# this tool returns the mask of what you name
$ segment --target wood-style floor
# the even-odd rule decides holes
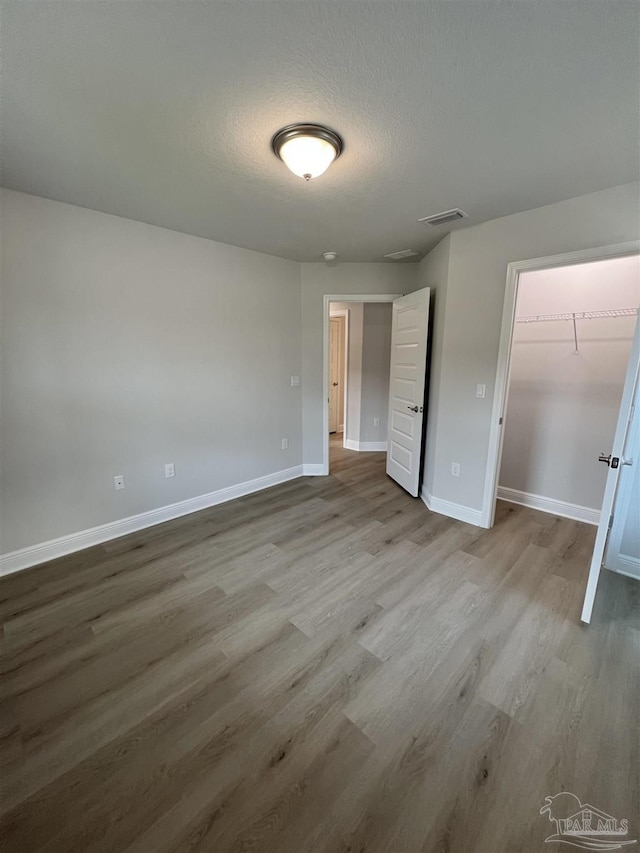
[[[3,769],[0,849],[5,853],[158,853],[253,851],[260,853],[511,853],[557,849],[543,842],[556,829],[540,811],[546,797],[567,789],[591,805],[630,822],[630,838],[640,838],[638,807],[638,621],[640,584],[605,571],[591,627],[578,623],[594,528],[501,502],[495,528],[488,532],[429,512],[385,477],[383,454],[356,454],[333,445],[331,477],[301,479],[0,580],[3,663],[0,756]]]

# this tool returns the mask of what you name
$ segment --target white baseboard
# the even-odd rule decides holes
[[[323,464],[312,463],[310,464],[303,464],[302,469],[302,476],[325,476],[327,472],[325,470]]]
[[[580,521],[597,526],[600,518],[600,510],[573,504],[505,487],[498,487],[497,498],[555,515]]]
[[[387,442],[362,442],[350,439],[345,439],[344,444],[344,448],[361,452],[387,452]]]
[[[0,576],[10,574],[48,561],[157,524],[229,501],[297,478],[303,475],[303,466],[300,465],[242,483],[126,518],[81,531],[5,554],[0,555]]]
[[[471,524],[475,526],[482,527],[482,511],[471,508],[470,507],[434,497],[423,486],[420,495],[422,500],[430,511],[434,512]]]
[[[608,565],[605,567],[612,571],[636,579],[640,579],[640,560],[629,555],[619,554],[614,559],[607,558]]]

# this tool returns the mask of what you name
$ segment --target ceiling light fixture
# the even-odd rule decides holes
[[[271,142],[272,150],[285,164],[293,173],[303,178],[307,181],[324,173],[333,161],[341,154],[343,147],[343,141],[337,133],[325,126],[301,123],[290,125],[278,131],[274,136]]]

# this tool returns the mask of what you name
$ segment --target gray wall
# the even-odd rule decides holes
[[[303,379],[302,388],[303,458],[306,465],[321,465],[323,461],[323,343],[322,339],[323,321],[323,294],[345,295],[362,294],[403,294],[416,290],[417,264],[369,263],[344,263],[331,268],[324,263],[302,263],[301,267],[302,307],[302,363]]]
[[[474,509],[481,510],[488,457],[490,427],[507,268],[509,262],[636,240],[640,231],[639,183],[632,183],[452,232],[446,290],[446,312],[441,338],[441,357],[437,378],[438,392],[431,396],[429,422],[435,421],[436,448],[431,493],[436,497]],[[475,399],[476,383],[486,383],[486,399]],[[461,476],[455,479],[449,472],[452,460],[461,463]]]
[[[362,382],[361,393],[360,442],[385,442],[387,438],[387,422],[388,418],[392,307],[391,303],[364,303],[364,312],[362,351]],[[376,427],[373,423],[375,418],[380,418],[380,426]]]
[[[300,264],[64,204],[7,191],[2,194],[2,538],[0,549],[4,553],[296,466],[302,462],[301,388],[291,388],[290,375],[300,375]],[[164,478],[164,463],[175,462],[176,478]],[[113,476],[125,475],[126,489],[115,492]],[[289,438],[289,450],[281,451],[281,437]]]
[[[405,294],[425,285],[435,288],[434,362],[428,418],[427,471],[430,494],[473,508],[481,508],[507,264],[511,261],[638,239],[639,229],[638,184],[629,184],[454,232],[420,264],[299,264],[71,206],[11,192],[3,193],[2,320],[2,552],[7,552],[305,463],[312,465],[323,462],[322,361],[323,294]],[[169,460],[176,464],[176,478],[165,481],[163,467]],[[124,473],[127,489],[115,492],[112,477]],[[487,399],[475,400],[476,382],[487,383]],[[450,461],[461,462],[461,478],[450,478]],[[289,375],[301,375],[301,388],[290,387]],[[289,438],[289,451],[280,450],[282,437]]]

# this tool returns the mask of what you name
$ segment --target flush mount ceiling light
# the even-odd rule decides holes
[[[343,147],[343,141],[338,134],[325,126],[303,123],[290,125],[278,131],[274,136],[271,142],[272,150],[286,165],[292,172],[308,181],[324,173],[333,161],[341,154]]]

